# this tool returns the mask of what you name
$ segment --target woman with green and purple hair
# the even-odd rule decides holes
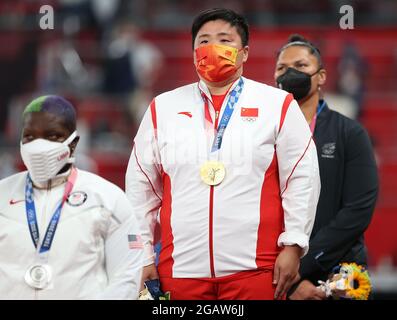
[[[74,152],[79,140],[76,130],[76,113],[72,104],[60,96],[42,96],[32,101],[23,112],[23,125],[20,146],[21,156],[27,170],[0,181],[0,279],[0,299],[137,299],[140,285],[143,251],[137,219],[123,191],[116,186],[96,175],[76,168],[74,164]]]

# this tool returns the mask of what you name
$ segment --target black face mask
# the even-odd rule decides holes
[[[311,87],[311,77],[319,72],[321,68],[317,71],[311,75],[289,67],[285,73],[279,76],[276,80],[277,84],[279,88],[293,94],[295,100],[300,100],[307,96],[310,91]]]

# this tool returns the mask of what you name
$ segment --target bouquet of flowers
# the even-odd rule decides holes
[[[358,265],[355,263],[341,263],[335,268],[326,282],[322,281],[319,281],[319,288],[325,292],[328,298],[332,296],[335,299],[367,300],[371,291],[371,281],[368,272],[365,267]]]
[[[145,281],[144,285],[144,289],[139,293],[139,300],[170,300],[170,292],[163,293],[160,288],[160,283],[158,279],[153,279],[155,280],[151,280]]]

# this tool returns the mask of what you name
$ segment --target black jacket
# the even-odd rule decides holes
[[[318,280],[326,280],[333,268],[342,262],[354,262],[367,266],[367,256],[363,234],[371,221],[378,193],[378,181],[377,168],[370,140],[366,131],[359,123],[331,110],[326,105],[317,118],[314,135],[318,156],[321,181],[321,191],[315,221],[310,240],[308,254],[301,259],[300,273],[302,280],[307,279],[318,285]]]

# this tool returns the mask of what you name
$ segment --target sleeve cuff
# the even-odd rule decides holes
[[[303,259],[301,259],[300,269],[300,273],[302,278],[309,278],[314,274],[320,272],[322,273],[327,271],[318,260],[324,253],[323,251],[318,253],[314,256],[313,252],[309,252]]]
[[[284,232],[279,236],[278,241],[278,246],[281,247],[287,245],[297,245],[303,249],[303,253],[302,253],[301,257],[305,256],[308,251],[309,247],[309,241],[308,236],[302,233],[292,232]]]

